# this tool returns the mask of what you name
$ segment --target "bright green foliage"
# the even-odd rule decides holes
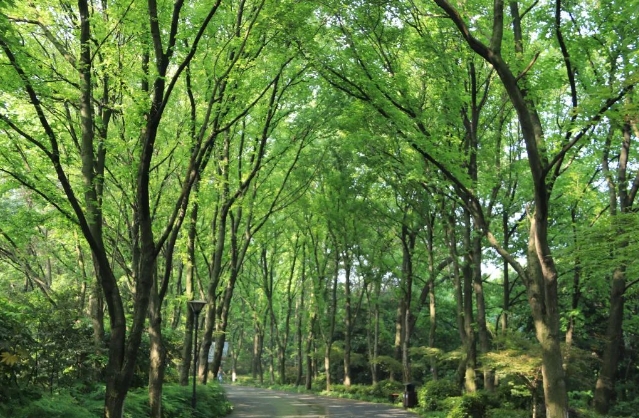
[[[487,417],[492,418],[530,418],[531,415],[529,411],[516,410],[496,408],[489,410]]]
[[[64,391],[41,395],[20,404],[13,402],[7,405],[0,405],[0,416],[31,418],[49,417],[54,418],[97,418],[102,416],[104,391],[104,387],[97,387],[92,390],[74,390],[70,392]],[[231,406],[226,399],[222,387],[216,384],[198,387],[197,409],[193,414],[191,408],[192,390],[190,386],[166,385],[163,390],[163,413],[162,418],[214,418],[226,416],[231,410]],[[145,389],[138,389],[130,392],[125,407],[125,417],[130,418],[149,417],[148,395]]]
[[[488,409],[487,400],[485,395],[481,393],[469,393],[463,395],[459,401],[448,414],[446,418],[487,418]]]
[[[65,393],[66,394],[45,395],[41,398],[29,403],[26,407],[17,409],[12,412],[13,416],[18,416],[26,418],[39,418],[44,416],[54,418],[88,418],[92,416],[96,417],[97,415],[93,415],[85,408],[78,404],[78,400]]]
[[[234,350],[237,371],[260,382],[297,380],[297,366],[313,363],[313,386],[324,386],[328,374],[336,390],[355,395],[382,397],[404,390],[395,380],[404,370],[396,345],[398,301],[408,298],[414,321],[409,359],[413,379],[420,383],[419,402],[429,410],[451,410],[455,417],[477,416],[482,407],[452,379],[464,357],[456,321],[455,265],[448,259],[455,248],[462,269],[465,260],[461,208],[476,197],[488,229],[509,254],[521,261],[527,245],[529,217],[535,211],[527,154],[516,113],[494,68],[476,57],[432,0],[396,1],[223,1],[187,67],[180,67],[212,2],[186,1],[177,22],[178,35],[165,79],[173,88],[166,96],[149,170],[149,209],[154,239],[162,238],[171,217],[197,209],[191,250],[186,227],[176,230],[175,253],[167,242],[156,249],[157,261],[140,269],[138,179],[139,156],[157,69],[149,26],[149,2],[90,1],[94,143],[83,155],[96,159],[105,151],[104,174],[94,167],[93,186],[104,191],[99,204],[105,257],[113,271],[123,303],[125,325],[130,329],[140,271],[153,272],[158,280],[170,265],[160,310],[163,346],[167,349],[165,382],[175,382],[183,365],[187,288],[209,300],[219,324],[224,293],[233,294],[226,334]],[[573,329],[572,347],[566,353],[567,388],[570,394],[592,392],[605,342],[612,273],[621,266],[627,277],[625,313],[615,415],[626,416],[637,411],[639,324],[638,284],[639,222],[635,204],[625,213],[610,216],[611,191],[636,183],[637,93],[628,86],[638,82],[638,0],[588,0],[580,2],[510,2],[505,7],[502,53],[541,118],[543,157],[552,160],[576,135],[584,134],[549,171],[549,244],[557,267],[561,333]],[[0,101],[0,295],[0,347],[0,403],[31,401],[33,386],[55,391],[105,379],[110,311],[97,291],[95,262],[49,157],[52,134],[58,142],[61,168],[86,214],[88,185],[83,182],[79,69],[73,65],[79,53],[76,3],[0,0]],[[484,261],[499,268],[483,281],[491,348],[478,362],[493,369],[501,382],[496,390],[505,407],[525,409],[542,400],[540,348],[536,342],[523,279],[511,269],[505,289],[503,259],[482,240]],[[146,334],[142,338],[126,414],[145,417],[150,345]],[[451,1],[478,40],[490,43],[493,11],[489,1]],[[81,406],[66,394],[32,401],[30,414],[78,416]],[[193,151],[200,157],[195,190],[187,205],[177,206]],[[403,228],[415,234],[412,288],[404,286]],[[168,384],[164,412],[179,417],[189,395]],[[159,2],[160,40],[164,49],[170,36],[171,2]],[[509,5],[519,4],[523,28],[522,51],[516,51]],[[630,138],[627,179],[618,177],[624,126]],[[352,387],[343,386],[346,331],[350,331]],[[52,129],[46,133],[25,85],[30,83]],[[433,277],[436,315],[429,313],[426,282]],[[346,267],[349,271],[351,328],[346,329]],[[570,398],[571,406],[588,409],[587,396]],[[492,410],[493,417],[517,416],[521,411]],[[556,30],[561,29],[568,56],[563,56]],[[104,338],[93,334],[99,321],[106,326]],[[100,414],[100,396],[87,410]],[[437,326],[433,341],[429,341],[430,320]],[[430,381],[435,362],[441,380]],[[468,171],[476,158],[476,180]],[[498,329],[507,314],[509,330]],[[555,22],[555,5],[563,8]],[[331,366],[324,371],[325,351]]]
[[[444,401],[447,398],[456,397],[461,395],[461,389],[458,383],[450,379],[442,379],[438,380],[432,380],[424,384],[418,391],[418,403],[426,409],[431,411],[444,409],[440,402]]]

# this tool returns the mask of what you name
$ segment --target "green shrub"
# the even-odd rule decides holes
[[[359,397],[364,398],[375,397],[375,396],[373,392],[373,386],[366,385],[362,385],[356,384],[358,385],[351,385],[348,389],[349,392],[354,394],[358,396]]]
[[[341,384],[332,384],[331,387],[331,391],[337,392],[340,393],[346,393],[350,391],[343,385]]]
[[[447,413],[454,409],[455,408],[461,403],[462,397],[460,396],[455,396],[453,397],[449,397],[444,399],[437,402],[437,409],[438,411],[442,411]]]
[[[43,417],[52,418],[87,418],[92,416],[97,418],[97,416],[92,414],[85,408],[78,404],[77,400],[72,397],[67,393],[46,395],[13,412],[13,416],[18,416],[24,418],[39,418]]]
[[[14,402],[0,406],[0,417],[41,418],[97,418],[103,416],[104,400],[104,386],[96,386],[91,390],[75,388],[69,392],[54,393],[53,395],[45,394],[38,399],[33,398],[29,403]],[[197,386],[197,407],[194,414],[191,409],[192,391],[192,386],[180,386],[176,384],[167,384],[163,385],[162,412],[163,418],[214,418],[226,416],[232,410],[232,405],[228,402],[221,386],[215,383],[204,386]],[[138,388],[130,391],[125,401],[124,414],[125,418],[137,418],[148,417],[150,413],[147,388]]]
[[[481,396],[484,394],[478,393],[469,393],[463,395],[459,403],[451,410],[447,416],[447,418],[486,418],[488,409],[486,396]]]
[[[443,411],[432,411],[427,414],[427,417],[430,418],[446,418],[447,416],[447,412]]]
[[[509,409],[500,408],[490,409],[487,416],[490,418],[531,418],[531,412],[529,411]]]
[[[636,416],[637,412],[639,409],[639,398],[635,398],[628,401],[619,401],[615,404],[613,406],[610,411],[609,415],[613,416],[626,417]]]
[[[438,405],[442,401],[447,398],[459,396],[461,395],[461,390],[455,381],[448,379],[442,379],[438,380],[433,380],[426,383],[423,387],[418,390],[418,404],[423,405],[426,410],[432,411],[440,409]]]
[[[232,410],[232,405],[228,402],[221,386],[215,383],[211,383],[207,385],[199,385],[196,387],[197,393],[197,398],[196,409],[194,414],[191,409],[192,391],[192,386],[182,386],[175,384],[166,384],[163,386],[162,411],[162,417],[167,418],[213,418],[226,416]],[[148,417],[150,413],[148,402],[148,392],[146,388],[141,388],[131,391],[127,397],[125,408],[125,418],[133,418]]]
[[[325,390],[326,388],[326,376],[325,374],[321,374],[312,380],[312,386],[313,390]]]

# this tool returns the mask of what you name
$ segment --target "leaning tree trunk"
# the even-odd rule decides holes
[[[511,265],[515,266],[526,275],[528,296],[538,340],[542,349],[542,370],[547,418],[566,418],[568,414],[568,401],[559,339],[559,307],[557,279],[557,272],[550,249],[548,237],[549,203],[553,183],[560,171],[556,169],[561,164],[567,148],[557,155],[550,164],[546,157],[546,147],[542,124],[534,105],[528,96],[528,87],[525,78],[517,76],[503,58],[501,52],[504,30],[504,0],[495,0],[493,6],[493,26],[489,44],[485,44],[475,37],[457,9],[448,0],[433,0],[447,14],[471,49],[494,67],[517,114],[522,136],[525,144],[534,194],[534,213],[531,224],[528,254],[529,273],[524,272],[511,256]],[[512,1],[511,8],[516,47],[521,47],[520,17],[517,11],[517,1]],[[477,219],[481,230],[486,232],[487,228],[482,219]],[[480,212],[479,202],[475,201],[474,215]],[[491,236],[491,244],[495,247],[499,244]],[[570,61],[566,58],[565,62],[569,65]]]

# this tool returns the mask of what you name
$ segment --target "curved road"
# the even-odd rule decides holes
[[[360,401],[324,397],[315,395],[291,393],[248,387],[224,384],[223,386],[229,400],[234,406],[234,410],[231,414],[230,418],[286,418],[309,417],[323,418],[327,417],[336,418],[354,417],[363,418],[414,418],[418,416],[401,408],[388,405],[371,403]]]

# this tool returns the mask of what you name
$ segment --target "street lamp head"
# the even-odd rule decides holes
[[[204,306],[207,302],[204,300],[189,300],[188,303],[192,310],[195,315],[198,315],[202,310]]]

